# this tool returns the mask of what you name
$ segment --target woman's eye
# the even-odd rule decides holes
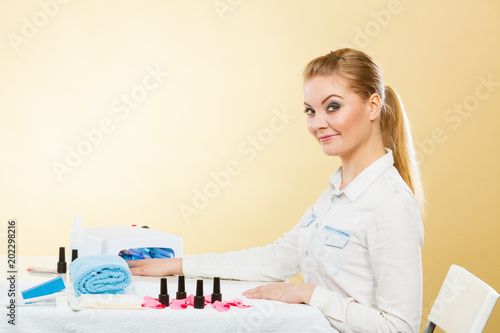
[[[314,110],[310,108],[306,108],[304,111],[305,114],[309,115],[313,115],[315,112]]]
[[[331,112],[336,111],[340,108],[340,105],[335,103],[334,103],[327,105],[327,111]]]

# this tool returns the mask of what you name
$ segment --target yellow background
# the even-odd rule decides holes
[[[428,204],[423,252],[424,282],[423,314],[425,319],[451,263],[463,266],[500,292],[500,169],[499,165],[500,47],[500,2],[491,0],[443,1],[416,0],[384,1],[248,1],[244,0],[188,1],[1,1],[0,5],[0,113],[0,210],[2,254],[5,250],[7,218],[17,218],[19,227],[18,248],[21,255],[56,255],[59,246],[68,246],[73,214],[82,214],[85,226],[142,224],[183,237],[185,254],[226,251],[268,244],[293,227],[326,186],[328,178],[340,164],[337,158],[326,157],[308,133],[302,107],[303,97],[301,71],[309,60],[342,46],[354,46],[372,55],[383,69],[386,83],[398,91],[404,100],[419,149]],[[88,150],[80,163],[58,178],[52,164],[66,164],[67,148],[76,149],[80,145]],[[196,192],[208,189],[210,196],[190,218],[182,218],[181,207],[192,206]],[[92,146],[86,146],[84,132],[98,129],[104,119],[112,129]],[[237,172],[216,189],[210,173],[220,174],[230,163],[237,164]],[[485,332],[500,332],[500,308],[497,304]],[[168,77],[148,82],[151,91],[141,88],[149,70],[168,72]],[[134,92],[140,101],[125,113],[121,98]],[[276,112],[293,114],[277,128]],[[258,137],[257,148],[250,154],[252,137]],[[496,86],[484,86],[483,80],[497,82]]]

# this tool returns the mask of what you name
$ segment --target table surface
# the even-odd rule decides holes
[[[46,301],[16,308],[16,323],[15,328],[8,323],[7,308],[3,305],[8,303],[7,256],[0,256],[0,273],[6,277],[0,280],[0,332],[72,332],[76,333],[91,332],[217,332],[336,332],[318,309],[302,304],[291,304],[274,301],[249,299],[241,295],[243,291],[267,282],[252,282],[221,280],[221,290],[224,302],[238,297],[251,307],[243,309],[232,307],[228,312],[218,312],[209,304],[203,310],[190,307],[182,310],[164,309],[129,310],[123,309],[83,309],[79,311],[68,309],[57,309],[54,301]],[[54,278],[56,275],[31,273],[25,270],[30,266],[56,267],[56,256],[18,256],[17,261],[17,294],[30,287]],[[126,291],[139,297],[150,296],[157,298],[159,291],[159,277],[134,276],[131,285]],[[177,289],[177,277],[170,275],[167,280],[171,300]],[[186,279],[186,291],[188,295],[195,293],[196,279]],[[205,279],[204,289],[206,296],[212,292],[212,279]]]

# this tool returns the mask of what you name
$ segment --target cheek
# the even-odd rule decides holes
[[[336,119],[337,121],[337,125],[342,128],[343,131],[347,131],[354,130],[358,129],[363,126],[364,120],[363,114],[362,114],[361,110],[350,110],[350,112],[347,112],[341,115]]]
[[[310,133],[314,136],[316,136],[316,132],[313,128],[313,123],[311,119],[312,118],[307,118],[307,128]]]
[[[351,129],[354,122],[353,116],[350,112],[346,112],[344,113],[340,113],[335,115],[335,117],[331,117],[328,122],[330,126],[331,127],[338,131],[342,133],[348,132]]]

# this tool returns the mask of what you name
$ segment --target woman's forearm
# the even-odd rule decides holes
[[[174,258],[169,260],[171,261],[170,265],[172,273],[168,275],[183,275],[182,266],[182,258]]]
[[[132,275],[156,276],[179,275],[183,275],[182,266],[182,258],[173,258],[171,259],[148,259],[132,260],[126,261],[129,265]]]

